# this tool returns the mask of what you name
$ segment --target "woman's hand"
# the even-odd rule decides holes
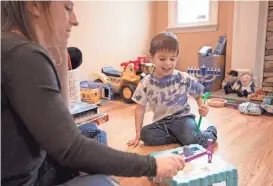
[[[172,179],[172,177],[176,175],[179,172],[177,171],[183,170],[184,166],[185,168],[185,163],[183,157],[180,155],[172,154],[174,155],[166,156],[160,156],[156,157],[157,169],[157,173],[156,177],[161,178],[167,178]]]

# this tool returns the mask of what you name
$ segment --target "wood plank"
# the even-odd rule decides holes
[[[273,36],[272,35],[268,37],[267,36],[266,41],[270,41],[273,40]]]
[[[273,72],[273,68],[264,68],[264,72]]]
[[[273,27],[267,27],[267,31],[273,31]]]
[[[270,41],[266,42],[266,43],[265,47],[266,45],[266,50],[268,50],[273,49],[273,41]]]
[[[273,10],[269,10],[268,13],[268,17],[272,17],[273,15]]]
[[[266,79],[265,77],[263,81],[269,83],[273,83],[273,77],[267,77]]]
[[[265,52],[265,56],[268,56],[273,55],[273,50],[266,50]],[[272,39],[273,40],[273,35],[271,36],[270,36]]]
[[[273,61],[265,61],[264,68],[273,68]]]
[[[269,77],[273,76],[273,72],[264,72],[264,77]]]
[[[268,21],[272,21],[273,19],[272,15],[271,17],[268,17]]]
[[[273,87],[269,86],[263,86],[263,89],[264,91],[273,92]]]
[[[265,59],[266,61],[270,61],[273,60],[273,55],[265,56]],[[273,44],[273,43],[272,43]],[[273,46],[273,45],[272,45]]]
[[[273,35],[273,32],[267,32],[266,36],[269,37]],[[273,16],[272,19],[273,21]]]
[[[273,83],[271,83],[263,82],[263,86],[265,86],[269,87],[273,86]]]
[[[269,7],[272,7],[273,5],[273,1],[269,1]]]
[[[268,21],[267,24],[267,28],[273,28],[273,21]],[[273,10],[272,9],[272,11],[273,11]]]

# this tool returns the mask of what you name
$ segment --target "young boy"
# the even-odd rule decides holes
[[[217,140],[217,131],[215,127],[211,126],[205,131],[196,132],[196,124],[195,117],[191,112],[188,102],[188,98],[187,94],[189,94],[195,98],[199,107],[199,114],[202,116],[206,116],[209,110],[208,106],[204,105],[201,97],[204,87],[195,79],[186,73],[175,70],[179,52],[179,41],[175,34],[167,32],[162,32],[157,35],[151,40],[150,49],[151,60],[155,65],[155,71],[151,74],[147,75],[138,85],[136,90],[132,98],[136,103],[135,116],[136,137],[128,142],[128,146],[137,146],[140,140],[143,140],[144,144],[154,146],[180,142],[180,145],[199,144],[205,147],[208,145],[208,139]],[[154,114],[153,123],[142,128],[145,109],[147,102],[150,106]]]

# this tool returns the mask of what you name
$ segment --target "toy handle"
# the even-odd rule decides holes
[[[211,92],[206,92],[202,97],[203,101],[204,99],[204,104],[206,104],[206,101],[209,96],[211,96]],[[198,131],[199,133],[201,124],[202,118],[202,116],[200,116],[196,130],[197,133]]]

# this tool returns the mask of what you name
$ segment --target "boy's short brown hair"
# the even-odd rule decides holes
[[[153,37],[150,44],[150,55],[154,56],[156,53],[156,52],[164,50],[170,51],[177,52],[177,56],[179,53],[179,41],[178,37],[174,34],[170,32],[161,32]]]

